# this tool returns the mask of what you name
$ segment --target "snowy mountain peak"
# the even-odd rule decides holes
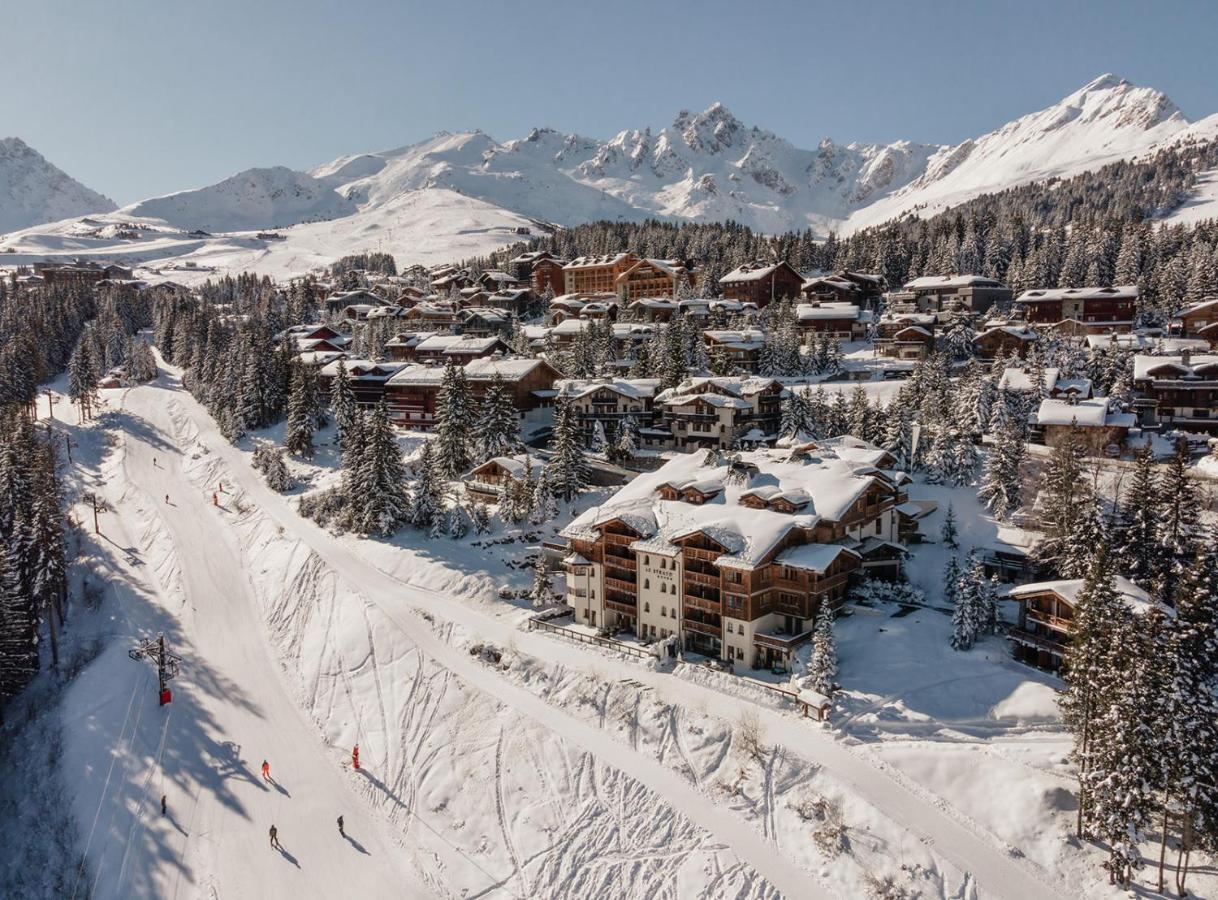
[[[722,103],[715,102],[703,112],[691,116],[687,110],[682,110],[674,121],[673,128],[682,138],[685,144],[693,151],[713,154],[721,152],[732,146],[734,137],[745,128]]]
[[[89,213],[103,213],[115,210],[115,204],[108,198],[88,188],[69,176],[18,137],[0,138],[0,233]]]

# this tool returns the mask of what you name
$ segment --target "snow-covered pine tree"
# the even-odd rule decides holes
[[[387,405],[383,399],[368,418],[364,445],[355,475],[356,492],[347,498],[353,509],[353,519],[356,529],[362,533],[386,535],[392,534],[400,523],[407,520],[410,509],[407,492],[407,475],[395,434],[389,420]]]
[[[284,440],[284,446],[287,451],[297,456],[312,457],[314,450],[313,438],[315,421],[315,411],[312,407],[314,399],[314,389],[311,378],[306,366],[298,362],[293,365],[293,372],[288,403],[288,415]]]
[[[533,569],[533,581],[529,595],[535,609],[542,609],[550,605],[553,599],[553,594],[546,566],[546,560],[544,550],[539,550]]]
[[[474,416],[473,399],[463,367],[449,363],[445,368],[437,400],[435,432],[435,459],[439,473],[449,479],[454,479],[465,473],[470,467],[470,443]]]
[[[97,389],[98,379],[89,341],[81,340],[70,358],[68,366],[68,395],[71,401],[78,406],[78,422],[87,421],[93,417],[93,413],[98,401]]]
[[[336,423],[336,439],[339,447],[344,447],[345,436],[359,417],[359,411],[344,361],[340,359],[337,364],[337,370],[330,386],[330,406]]]
[[[638,444],[639,436],[637,423],[632,415],[627,415],[620,421],[612,449],[612,458],[615,462],[628,464],[633,462],[638,451]]]
[[[953,505],[949,502],[943,524],[941,528],[941,540],[944,545],[954,550],[959,548],[957,523]]]
[[[474,431],[473,442],[477,464],[499,456],[511,456],[524,450],[519,433],[519,416],[516,410],[511,393],[501,376],[496,373],[482,401]]]
[[[480,535],[488,533],[490,529],[490,514],[486,504],[480,500],[476,500],[469,506],[469,516],[474,533]]]
[[[1083,479],[1084,447],[1076,424],[1053,449],[1052,455],[1041,476],[1037,506],[1042,509],[1041,528],[1045,537],[1036,544],[1035,555],[1037,562],[1047,570],[1065,577],[1065,568],[1075,568],[1065,561],[1076,556],[1075,540],[1077,540],[1081,516],[1087,503],[1092,501],[1089,488]]]
[[[569,401],[562,400],[557,405],[553,435],[553,456],[550,466],[550,480],[555,494],[568,502],[587,485],[588,477],[587,464],[579,438],[574,409]]]
[[[609,446],[602,421],[597,418],[594,422],[591,437],[589,443],[589,450],[593,453],[602,454],[606,452]]]
[[[14,549],[0,540],[0,698],[10,697],[21,691],[39,670],[36,643],[36,612],[30,595],[22,589],[20,573]]]
[[[1160,560],[1159,580],[1157,585],[1160,598],[1168,604],[1173,604],[1177,588],[1186,570],[1193,563],[1196,551],[1195,541],[1200,515],[1200,507],[1194,482],[1189,476],[1190,462],[1188,441],[1180,436],[1175,452],[1164,467],[1159,480],[1159,494],[1162,510],[1158,530],[1157,541]]]
[[[980,597],[978,584],[972,577],[971,555],[963,573],[958,580],[951,620],[952,629],[951,646],[954,650],[970,650],[978,635],[981,627],[977,615]],[[954,567],[954,557],[949,562],[949,569]]]
[[[1126,576],[1145,587],[1153,586],[1162,573],[1162,558],[1158,542],[1159,526],[1162,511],[1160,487],[1155,477],[1153,454],[1148,445],[1135,452],[1133,477],[1127,490],[1118,505],[1117,532],[1120,568]]]
[[[408,521],[415,527],[421,530],[429,530],[442,519],[445,505],[445,479],[438,470],[432,441],[427,441],[423,445],[413,466],[416,476],[409,497]]]
[[[1002,518],[1019,507],[1022,493],[1022,466],[1026,451],[1021,431],[1012,419],[1001,423],[995,437],[995,442],[986,458],[981,481],[978,491],[978,497],[998,518]]]
[[[831,697],[834,690],[834,679],[838,670],[838,665],[833,628],[833,612],[826,603],[822,603],[814,628],[811,653],[808,664],[806,684],[813,690],[827,697]]]

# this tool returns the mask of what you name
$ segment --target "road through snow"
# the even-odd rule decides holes
[[[766,738],[820,765],[963,872],[971,873],[985,896],[1017,898],[1063,896],[1044,872],[1006,852],[992,836],[977,833],[943,801],[913,787],[885,768],[793,715],[768,709],[747,700],[587,651],[537,633],[520,631],[514,624],[405,583],[377,569],[343,542],[297,514],[284,498],[268,489],[242,453],[222,437],[208,413],[184,391],[176,390],[176,378],[163,377],[155,386],[131,392],[129,401],[152,415],[167,402],[177,404],[198,430],[197,439],[224,462],[243,493],[282,528],[318,554],[343,580],[383,610],[423,651],[470,684],[534,718],[647,785],[735,851],[788,897],[813,897],[825,894],[810,874],[789,863],[751,827],[716,805],[677,775],[548,704],[440,640],[427,624],[408,610],[412,607],[456,623],[472,635],[504,645],[513,641],[522,652],[580,670],[596,669],[613,677],[630,678],[654,688],[664,701],[681,704],[700,703],[725,715],[756,709],[766,730]],[[203,515],[219,520],[220,512],[207,508]]]

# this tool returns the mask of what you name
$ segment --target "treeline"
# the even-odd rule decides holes
[[[58,638],[67,608],[67,550],[64,503],[58,467],[57,440],[33,424],[38,387],[68,366],[71,370],[69,393],[75,393],[74,385],[85,384],[84,394],[91,396],[98,379],[114,366],[135,361],[135,368],[150,358],[133,346],[130,335],[147,323],[149,298],[127,289],[103,289],[96,294],[91,288],[79,285],[15,287],[0,283],[0,701],[21,692],[40,666],[39,638],[45,631],[50,637],[52,661],[58,660]],[[89,396],[76,397],[83,415],[90,408]]]
[[[717,278],[743,262],[784,258],[800,271],[850,269],[883,274],[893,288],[917,276],[972,272],[1003,280],[1018,291],[1041,287],[1119,284],[1138,284],[1143,291],[1142,312],[1146,324],[1159,324],[1178,303],[1218,292],[1218,226],[1210,220],[1193,226],[1156,224],[1156,219],[1179,206],[1196,185],[1199,172],[1218,166],[1218,142],[1199,142],[1166,149],[1144,160],[1119,162],[1067,179],[1050,179],[975,198],[936,215],[920,218],[912,215],[841,238],[819,239],[809,230],[767,237],[736,223],[596,222],[559,231],[469,262],[475,269],[503,267],[510,258],[523,250],[548,250],[564,257],[631,251],[644,256],[692,259],[705,266],[699,293],[714,294]]]
[[[395,260],[391,254],[373,251],[371,252],[345,255],[330,266],[331,275],[338,276],[348,272],[359,271],[378,273],[391,276],[397,276],[398,272]]]

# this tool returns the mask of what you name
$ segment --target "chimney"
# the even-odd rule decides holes
[[[1183,366],[1191,366],[1191,348],[1186,347],[1182,349],[1181,356],[1181,362]]]

